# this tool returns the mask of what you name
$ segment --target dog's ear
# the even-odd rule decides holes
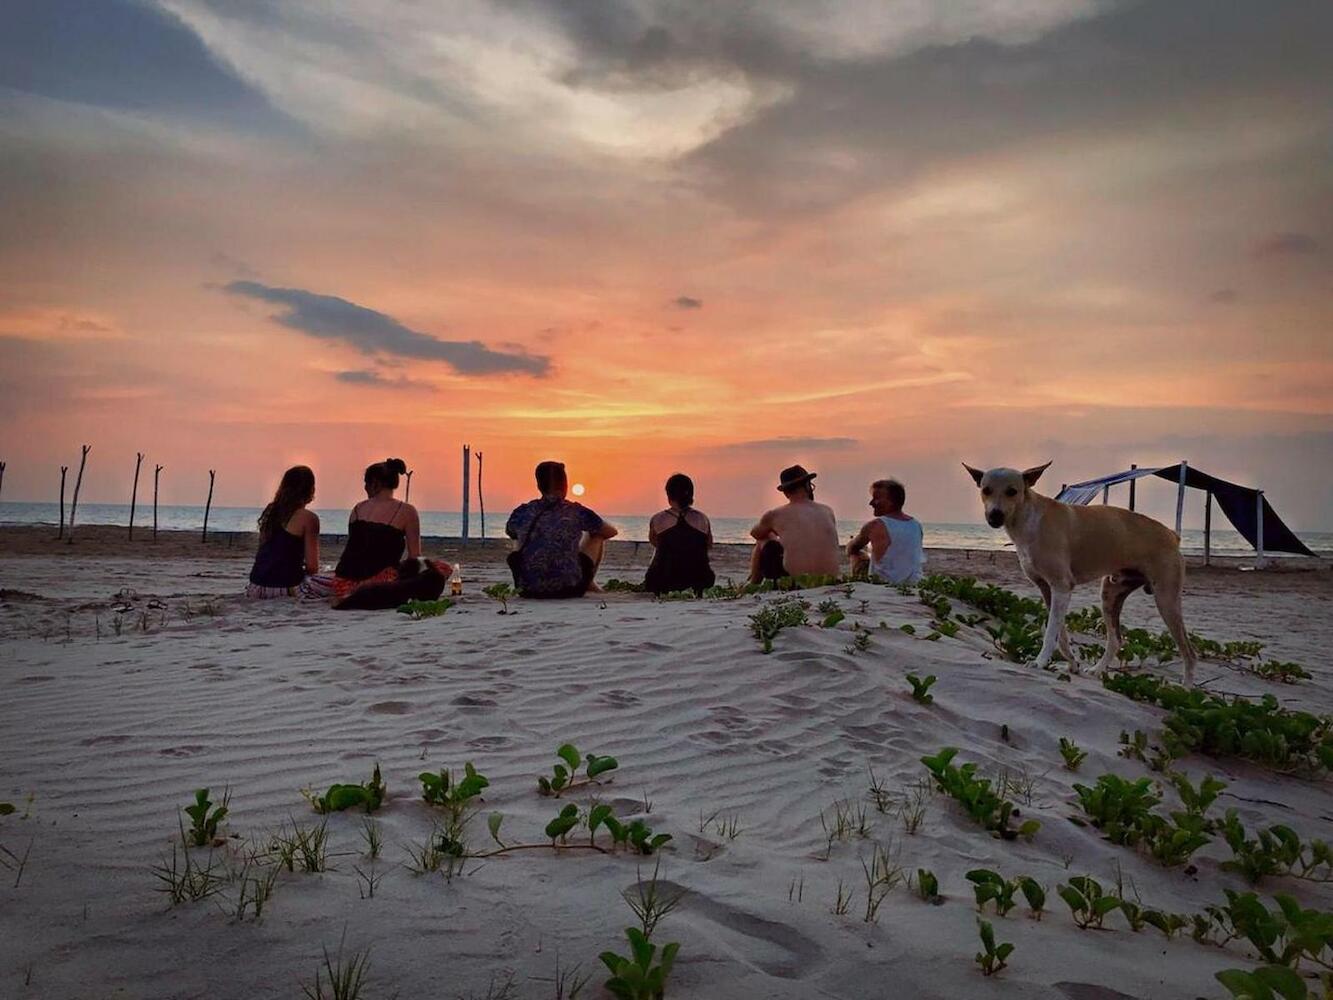
[[[1046,469],[1052,464],[1052,460],[1040,466],[1036,466],[1025,470],[1022,474],[1025,485],[1030,488],[1036,484]]]
[[[964,467],[973,478],[975,483],[979,486],[984,476],[984,472],[963,463]]]

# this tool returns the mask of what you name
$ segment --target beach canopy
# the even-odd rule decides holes
[[[1150,476],[1155,476],[1177,484],[1182,493],[1186,487],[1207,491],[1210,500],[1215,497],[1221,509],[1236,530],[1260,552],[1281,552],[1311,556],[1315,555],[1284,523],[1263,495],[1263,491],[1233,483],[1208,474],[1181,462],[1167,467],[1139,467],[1063,487],[1056,499],[1070,504],[1087,504],[1112,486]],[[1176,528],[1179,532],[1179,503]]]

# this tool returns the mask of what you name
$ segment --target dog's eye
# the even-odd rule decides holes
[[[1012,487],[1008,487],[1006,491],[1006,496],[1011,497],[1016,496],[1017,492],[1016,488]]]
[[[992,494],[992,490],[989,486],[982,489],[982,496],[989,496]]]

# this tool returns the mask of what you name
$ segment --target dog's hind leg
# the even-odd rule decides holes
[[[1177,555],[1176,561],[1169,566],[1166,572],[1153,581],[1155,598],[1158,610],[1177,646],[1183,661],[1183,684],[1187,687],[1193,687],[1196,658],[1183,618],[1182,603],[1184,576],[1184,560]]]
[[[1102,590],[1102,608],[1106,631],[1106,644],[1104,653],[1096,668],[1097,673],[1102,674],[1110,670],[1117,660],[1117,655],[1122,641],[1121,624],[1121,615],[1124,604],[1128,596],[1141,585],[1142,580],[1125,577],[1109,576],[1103,579]]]

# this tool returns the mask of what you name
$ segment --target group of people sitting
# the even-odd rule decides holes
[[[287,470],[273,499],[259,518],[260,543],[246,594],[258,598],[293,596],[330,599],[335,607],[373,607],[377,591],[390,599],[407,576],[417,581],[412,596],[438,597],[454,568],[442,560],[422,560],[419,515],[415,508],[393,494],[407,468],[401,459],[393,458],[367,467],[364,481],[366,497],[351,510],[346,545],[332,575],[319,573],[319,518],[308,507],[315,495],[315,474],[305,465]],[[904,512],[905,488],[890,478],[870,484],[870,505],[875,515],[844,547],[833,510],[814,499],[816,474],[798,465],[782,470],[777,487],[787,502],[764,513],[750,533],[755,540],[748,579],[753,583],[790,577],[840,575],[846,556],[853,576],[874,576],[891,584],[912,583],[920,578],[924,560],[922,525]],[[507,558],[517,592],[528,598],[569,598],[600,591],[595,581],[607,541],[619,531],[590,508],[568,498],[569,482],[564,463],[545,460],[534,470],[539,497],[514,508],[504,530],[515,546]],[[694,506],[694,482],[679,472],[665,482],[667,506],[650,519],[648,539],[654,550],[643,588],[655,594],[689,591],[699,594],[716,583],[709,555],[714,543],[709,517]]]

